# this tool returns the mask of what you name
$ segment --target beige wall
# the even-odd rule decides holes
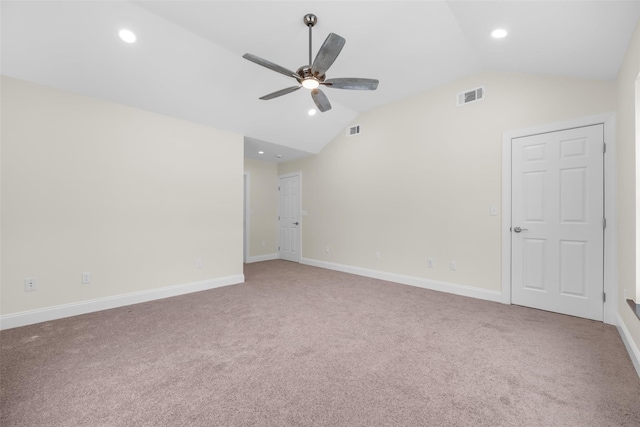
[[[362,134],[355,137],[338,136],[317,156],[281,164],[279,174],[301,170],[303,175],[303,208],[309,213],[303,220],[303,258],[323,261],[497,291],[501,290],[501,247],[500,216],[489,216],[490,205],[501,206],[502,132],[615,111],[615,85],[610,82],[545,77],[506,73],[490,73],[467,78],[361,115],[354,124],[362,125]],[[456,108],[455,94],[482,85],[486,86],[486,100]],[[457,261],[458,271],[449,271],[449,260]],[[435,268],[428,270],[426,259],[435,258]],[[375,251],[381,252],[381,260],[375,260]]]
[[[618,100],[617,113],[618,128],[617,133],[618,147],[617,202],[618,227],[617,242],[619,297],[619,315],[635,342],[636,347],[640,348],[640,323],[624,300],[625,289],[627,298],[633,298],[638,284],[636,266],[637,255],[636,250],[637,215],[636,210],[636,146],[637,142],[636,127],[635,85],[640,71],[640,23],[634,34],[618,76],[617,82],[617,96]]]
[[[246,262],[250,262],[261,257],[277,254],[277,206],[278,194],[277,190],[278,170],[277,164],[250,159],[244,159],[244,169],[249,175],[249,256]]]
[[[242,274],[242,196],[243,140],[242,136],[119,105],[2,77],[1,180],[2,208],[1,311],[3,315],[169,286]],[[25,293],[22,280],[27,277],[38,277],[39,291]],[[92,284],[81,284],[82,271],[92,272]],[[196,258],[204,259],[203,269],[195,269]]]

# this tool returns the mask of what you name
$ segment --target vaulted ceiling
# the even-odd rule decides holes
[[[246,138],[247,157],[284,161],[320,150],[361,113],[468,75],[491,71],[506,71],[607,80],[615,79],[640,13],[639,1],[197,1],[5,1],[1,1],[1,70],[2,74],[243,134]],[[328,88],[324,90],[334,107],[330,111],[310,116],[306,112],[315,107],[306,88],[266,102],[258,97],[295,84],[294,80],[241,58],[247,51],[293,70],[308,63],[308,30],[301,20],[306,13],[315,13],[319,18],[314,30],[314,54],[330,31],[346,38],[346,46],[327,74],[331,77],[367,77],[381,80],[377,91],[351,91]],[[135,44],[125,44],[118,37],[119,29],[129,28],[138,36]],[[492,39],[490,32],[499,26],[510,33],[505,39]],[[256,151],[265,149],[269,158],[259,156]]]

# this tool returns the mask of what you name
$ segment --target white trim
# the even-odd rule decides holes
[[[632,362],[640,378],[640,349],[636,345],[622,318],[617,313],[617,328],[619,333],[628,352]]]
[[[635,151],[636,157],[634,166],[635,176],[635,216],[634,220],[635,228],[635,262],[636,268],[635,289],[632,293],[627,287],[633,285],[630,283],[624,283],[624,297],[640,302],[640,268],[638,268],[640,265],[640,227],[638,226],[640,213],[640,150],[637,148],[640,147],[640,132],[637,131],[640,129],[640,72],[634,82],[635,90]]]
[[[607,221],[605,232],[604,289],[607,295],[607,300],[604,306],[604,322],[610,324],[617,325],[618,306],[617,229],[617,216],[616,212],[617,198],[617,151],[616,132],[617,126],[615,113],[606,114],[601,116],[604,121],[606,150],[605,157],[605,217]]]
[[[308,265],[338,271],[381,280],[432,290],[474,298],[496,302],[501,302],[501,292],[473,287],[465,285],[436,281],[410,276],[351,266],[317,260],[301,258],[300,264]]]
[[[507,131],[503,132],[502,145],[502,252],[502,303],[511,304],[511,201],[511,141],[515,138],[599,124],[604,124],[604,134],[607,151],[605,157],[605,216],[607,220],[607,226],[605,230],[604,290],[607,296],[604,306],[604,322],[610,324],[616,324],[617,302],[616,234],[617,224],[615,211],[616,201],[616,120],[615,113],[607,113],[598,115],[524,129]]]
[[[68,317],[150,301],[212,289],[225,286],[238,284],[244,282],[244,274],[240,274],[218,278],[159,288],[100,298],[96,299],[61,305],[0,316],[0,330],[8,329]]]
[[[501,229],[501,246],[502,250],[501,259],[501,264],[502,270],[501,275],[502,303],[507,304],[511,304],[511,218],[512,215],[511,210],[512,203],[511,196],[511,173],[512,143],[511,145],[512,136],[503,132],[502,151],[502,206]]]
[[[303,231],[302,210],[302,171],[296,171],[298,172],[287,173],[289,174],[278,175],[278,187],[280,184],[280,180],[284,178],[288,178],[296,176],[298,177],[299,187],[299,195],[298,199],[299,203],[298,211],[300,216],[299,221],[298,246],[299,249],[298,254],[298,258],[296,262],[300,263],[302,258],[302,235]],[[278,247],[281,247],[279,228],[279,221],[277,221],[277,231]],[[280,216],[280,191],[278,191],[278,219]],[[277,254],[280,259],[280,252],[279,248]]]
[[[252,263],[266,261],[279,259],[278,253],[274,253],[270,254],[255,256],[250,256],[246,261],[246,263]]]
[[[243,211],[244,233],[243,260],[245,262],[249,262],[250,256],[250,228],[251,223],[250,200],[250,171],[245,171],[243,175],[243,185],[244,207]]]

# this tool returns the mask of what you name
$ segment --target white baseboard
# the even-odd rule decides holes
[[[431,280],[392,273],[339,264],[324,261],[302,258],[299,263],[313,266],[363,276],[432,290],[496,302],[502,302],[502,293],[499,291],[488,290],[469,286]]]
[[[0,330],[8,329],[68,317],[119,307],[206,290],[244,282],[244,274],[240,274],[225,277],[169,286],[161,288],[129,293],[107,297],[33,310],[0,316]]]
[[[274,260],[278,259],[279,257],[277,253],[271,253],[273,254],[269,254],[257,256],[250,256],[246,261],[246,263],[252,263],[265,261]]]
[[[632,338],[630,333],[620,315],[618,313],[617,318],[617,328],[627,350],[638,375],[640,378],[640,350]]]

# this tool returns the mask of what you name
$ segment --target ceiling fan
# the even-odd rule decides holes
[[[317,22],[317,17],[313,14],[306,14],[302,20],[309,29],[309,65],[302,66],[295,72],[249,53],[244,54],[243,58],[289,77],[296,79],[299,84],[260,97],[261,100],[269,100],[298,90],[302,87],[310,89],[312,98],[318,109],[322,112],[330,110],[332,106],[325,94],[319,89],[320,85],[331,88],[355,90],[376,90],[379,82],[375,79],[357,78],[341,78],[327,79],[325,74],[334,62],[347,41],[337,34],[330,33],[319,50],[312,63],[312,29]]]

